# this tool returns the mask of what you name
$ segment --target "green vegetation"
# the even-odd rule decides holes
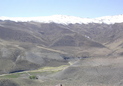
[[[65,69],[65,68],[69,66],[70,65],[61,65],[63,66],[53,67],[45,67],[35,70],[26,71],[20,72],[15,73],[7,74],[0,75],[0,80],[4,79],[7,80],[5,79],[11,80],[15,81],[14,82],[19,84],[19,86],[39,86],[43,85],[42,86],[52,85],[56,86],[55,85],[61,82],[55,82],[51,80],[49,82],[41,80],[40,78],[39,80],[37,76],[40,76],[38,77],[42,76],[46,76],[60,71]]]
[[[7,75],[4,77],[9,78],[18,78],[19,74],[14,74],[10,75]]]
[[[31,79],[38,79],[38,77],[33,75],[28,77]]]
[[[57,72],[66,68],[67,67],[69,66],[67,65],[61,65],[63,66],[55,67],[44,67],[40,69],[36,70],[39,71],[43,71],[41,72],[46,71],[49,72],[47,71]]]
[[[0,78],[15,78],[24,77],[28,77],[28,75],[30,79],[36,79],[37,78],[36,75],[46,75],[54,73],[62,70],[66,68],[67,67],[69,66],[67,65],[61,65],[63,66],[55,67],[44,67],[36,70],[28,71],[21,72],[8,74],[1,75]],[[30,73],[30,77],[29,75]]]
[[[21,77],[19,76],[25,73],[13,73],[11,74],[6,74],[2,76],[0,76],[0,78],[16,78]]]

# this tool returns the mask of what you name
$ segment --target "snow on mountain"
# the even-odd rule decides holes
[[[100,20],[100,23],[112,24],[117,23],[122,23],[123,21],[123,15],[117,15],[115,16],[107,16],[96,18],[99,22]]]
[[[123,15],[110,16],[106,16],[97,18],[82,18],[73,16],[59,15],[52,15],[54,16],[50,16],[38,17],[0,17],[0,20],[10,20],[18,22],[18,21],[23,22],[32,21],[44,23],[51,23],[52,22],[62,24],[71,24],[69,23],[73,24],[77,23],[82,24],[82,23],[86,24],[91,23],[103,23],[110,24],[119,23],[123,22]]]

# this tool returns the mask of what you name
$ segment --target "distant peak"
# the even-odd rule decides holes
[[[0,17],[0,20],[10,20],[18,22],[18,21],[23,22],[33,21],[37,22],[46,23],[51,23],[52,22],[60,24],[73,24],[77,23],[82,24],[82,23],[86,24],[91,23],[103,23],[110,24],[119,23],[123,22],[123,14],[119,15],[111,16],[97,17],[99,18],[82,18],[73,16],[63,15],[55,15],[49,16],[35,17],[3,17],[5,16]]]

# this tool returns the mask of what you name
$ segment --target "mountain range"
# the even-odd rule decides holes
[[[31,17],[27,18],[21,17],[0,17],[0,75],[1,73],[0,79],[2,79],[0,86],[4,81],[8,81],[5,83],[12,83],[16,82],[19,86],[30,86],[28,77],[30,74],[38,76],[39,81],[32,81],[39,86],[39,82],[43,86],[49,86],[49,85],[53,86],[58,83],[62,83],[66,86],[76,86],[75,83],[78,86],[84,85],[85,86],[91,85],[96,86],[123,86],[123,80],[122,73],[123,63],[122,59],[123,53],[123,15],[109,16],[102,17],[96,18],[81,18],[72,16],[60,15],[52,15],[54,16],[42,17]],[[59,71],[51,72],[45,72],[44,75],[37,69],[48,68],[61,68],[65,65],[68,66]],[[17,79],[13,78],[8,80],[8,78],[4,77],[7,80],[3,80],[4,74],[14,74],[22,72]],[[34,86],[33,83],[31,86]],[[33,71],[33,73],[30,72]]]
[[[122,22],[123,18],[123,15],[121,14],[122,15],[111,16],[107,16],[95,18],[82,18],[73,16],[61,15],[54,15],[50,16],[36,17],[3,17],[5,16],[1,17],[0,18],[2,20],[10,20],[18,22],[18,21],[22,22],[26,22],[33,21],[43,23],[52,23],[52,22],[60,24],[77,24],[75,23],[81,24],[96,23],[101,23],[99,24],[103,23],[107,24],[122,23],[123,21]]]

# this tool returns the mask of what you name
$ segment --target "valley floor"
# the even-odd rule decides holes
[[[46,67],[36,70],[27,71],[15,73],[7,74],[0,75],[0,85],[6,82],[12,84],[12,83],[16,83],[16,85],[14,86],[55,86],[59,84],[61,84],[64,86],[122,86],[123,84],[123,58],[121,57],[117,58],[86,58],[78,60],[74,62],[69,62],[72,64],[68,65],[64,65],[56,67]],[[28,78],[31,76],[35,76],[39,79],[32,79]],[[10,85],[8,86],[12,86],[14,85]]]

